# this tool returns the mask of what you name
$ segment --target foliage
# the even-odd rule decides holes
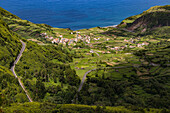
[[[43,103],[33,102],[31,103],[17,104],[13,104],[12,106],[4,108],[1,110],[5,113],[11,113],[15,112],[20,113],[18,112],[27,113],[33,112],[36,113],[69,113],[132,113],[132,112],[136,113],[140,113],[144,112],[149,113],[156,113],[156,112],[160,113],[165,112],[165,113],[170,111],[166,109],[158,110],[160,109],[146,108],[142,108],[131,106],[130,106],[127,108],[120,106],[115,107],[103,106],[90,106],[86,105],[72,104],[59,104]]]
[[[0,18],[0,49],[1,47],[0,52],[0,65],[4,66],[8,68],[10,68],[10,67],[16,58],[16,57],[18,54],[20,50],[21,46],[21,44],[19,40],[17,35],[9,30],[9,28],[7,24]]]
[[[169,109],[170,107],[169,99],[170,91],[170,83],[169,85],[170,77],[170,70],[169,66],[170,56],[169,58],[170,52],[170,42],[168,41],[163,41],[156,44],[152,44],[148,46],[145,50],[136,51],[135,55],[139,56],[140,57],[141,65],[138,66],[140,67],[135,67],[131,66],[131,67],[112,69],[114,68],[107,69],[106,67],[102,73],[98,69],[95,73],[91,73],[91,74],[87,76],[87,81],[83,87],[82,91],[79,94],[78,102],[82,104],[86,104],[90,105],[93,104],[117,106],[117,105],[126,106],[133,105],[141,107],[167,108]]]
[[[16,66],[16,71],[18,75],[22,77],[22,80],[27,88],[31,93],[32,96],[34,100],[39,100],[39,101],[45,97],[46,93],[50,93],[51,97],[57,98],[55,96],[59,94],[61,98],[61,96],[60,92],[63,93],[64,89],[62,88],[67,88],[66,86],[70,85],[73,86],[78,86],[80,82],[80,80],[75,71],[71,69],[69,65],[67,63],[71,62],[72,60],[72,56],[66,49],[54,46],[40,46],[33,42],[27,41],[26,48],[26,49],[23,54],[22,57]],[[61,91],[57,91],[55,88],[56,92],[54,96],[53,92],[55,91],[50,91],[51,86],[52,87],[56,87],[59,85],[62,89]],[[65,100],[68,101],[72,101],[70,100]]]
[[[15,15],[14,15],[11,13],[0,7],[0,16],[4,16],[10,18],[21,19]]]
[[[145,28],[149,28],[164,26],[168,26],[169,18],[168,20],[169,16],[170,5],[167,5],[163,6],[156,6],[152,7],[146,11],[145,11],[142,13],[141,14],[132,16],[127,18],[121,22],[118,26],[119,27],[128,28],[133,30],[137,28],[139,29],[137,30],[144,30],[141,27],[145,26]]]
[[[0,66],[0,84],[1,82],[0,87],[0,106],[7,106],[13,103],[19,102],[17,103],[20,103],[27,102],[28,100],[24,92],[20,86],[17,79],[14,76],[10,70],[2,66]]]

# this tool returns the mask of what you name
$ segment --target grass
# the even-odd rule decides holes
[[[76,69],[76,73],[80,78],[82,80],[84,75],[88,70],[89,69],[79,70]]]
[[[97,106],[84,105],[76,104],[55,104],[39,102],[30,102],[32,103],[27,102],[23,104],[19,103],[17,104],[13,104],[9,107],[6,107],[2,109],[5,113],[10,113],[17,112],[28,113],[32,112],[37,113],[42,113],[58,111],[68,112],[80,113],[81,112],[85,113],[86,112],[95,112]],[[129,113],[133,113],[131,112],[137,113],[142,111],[146,113],[160,113],[161,111],[161,109],[149,108],[139,108],[135,110],[136,109],[132,106],[128,106],[130,107],[126,108],[123,106],[116,106],[114,107],[106,106],[104,110],[105,112],[110,113],[120,112]],[[104,107],[100,106],[100,110],[101,109]]]
[[[50,86],[59,86],[57,85],[62,86],[61,83],[61,81],[60,83],[58,79],[56,83],[55,84],[53,80],[49,80],[49,82],[44,82],[46,88]],[[63,89],[67,89],[69,85],[67,84],[63,84]]]

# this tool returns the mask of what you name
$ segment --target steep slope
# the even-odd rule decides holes
[[[170,26],[170,12],[165,12],[161,11],[159,12],[152,12],[144,15],[135,20],[131,25],[128,25],[128,29],[131,30],[141,30],[145,31],[145,30],[154,28],[159,27],[166,26]]]
[[[17,33],[24,38],[28,39],[33,38],[41,40],[40,32],[41,33],[45,32],[50,36],[55,36],[55,34],[54,34],[51,26],[44,24],[35,24],[29,21],[20,19],[20,18],[15,15],[12,14],[4,9],[0,7],[0,13],[4,21],[9,25],[9,29]]]
[[[10,18],[19,19],[20,21],[20,18],[13,14],[0,7],[0,16],[4,16]]]
[[[30,94],[33,99],[34,100],[41,101],[43,100],[57,103],[59,102],[60,104],[61,100],[70,103],[74,96],[76,89],[77,91],[76,86],[78,86],[80,82],[80,80],[75,71],[70,68],[69,64],[72,60],[72,56],[69,51],[68,49],[52,46],[40,46],[33,42],[27,41],[26,42],[27,46],[25,52],[24,52],[20,61],[16,66],[16,71],[19,76],[20,76],[26,87],[30,92]],[[63,95],[67,94],[67,96]],[[57,99],[57,97],[59,98],[61,99]]]
[[[16,102],[20,103],[24,102],[28,102],[28,100],[24,92],[20,86],[17,79],[14,76],[10,70],[5,67],[1,66],[0,67],[0,106],[7,106],[13,103],[17,103]]]
[[[25,94],[19,84],[18,81],[9,69],[13,63],[17,56],[20,50],[21,46],[21,44],[16,34],[10,31],[6,23],[0,18],[0,105],[3,106],[10,105],[11,103],[18,102],[27,102],[28,100]]]
[[[39,101],[43,100],[52,102],[56,101],[60,103],[70,103],[74,96],[76,92],[76,86],[78,86],[80,82],[80,80],[75,71],[70,68],[69,64],[72,60],[72,56],[70,53],[69,49],[67,49],[61,46],[62,47],[50,46],[41,46],[35,43],[25,40],[24,40],[27,46],[21,58],[17,64],[15,70],[16,73],[30,93],[32,98],[38,101]],[[8,70],[12,66],[21,49],[21,43],[19,40],[19,38],[16,33],[12,32],[6,23],[1,19],[0,20],[0,53],[0,66],[5,66]],[[16,18],[17,20],[21,20],[10,13],[6,14],[6,10],[2,14],[3,14],[9,18]],[[5,87],[7,87],[11,86],[12,88],[12,84],[8,86]],[[10,91],[13,92],[13,90]],[[60,99],[57,98],[59,97]]]
[[[0,49],[1,47],[0,52],[0,65],[5,66],[5,67],[10,68],[10,67],[16,58],[21,48],[21,44],[19,40],[17,35],[9,30],[9,28],[7,24],[0,18]]]
[[[158,6],[152,7],[146,11],[145,11],[141,14],[129,17],[122,21],[119,25],[119,27],[124,27],[128,29],[128,30],[132,30],[132,31],[136,30],[137,31],[144,32],[148,30],[149,31],[150,29],[154,29],[158,27],[166,26],[170,26],[170,5],[165,5],[167,6]]]

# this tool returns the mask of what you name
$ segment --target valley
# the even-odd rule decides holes
[[[9,12],[1,8],[0,9],[1,18],[0,19],[0,48],[1,46],[0,55],[0,91],[0,104],[1,106],[0,111],[9,113],[18,112],[58,112],[65,113],[69,112],[94,113],[108,113],[125,112],[129,113],[134,112],[139,113],[143,112],[150,113],[165,113],[170,111],[170,58],[170,18],[170,5],[164,6],[156,6],[149,9],[138,15],[129,17],[122,21],[119,25],[112,27],[98,27],[74,31],[70,29],[54,28],[45,24],[35,24],[27,20],[23,20]],[[24,87],[23,89],[20,87],[21,81]],[[31,98],[29,101],[27,97]],[[15,79],[18,78],[19,82]]]

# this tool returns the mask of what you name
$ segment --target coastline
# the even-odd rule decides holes
[[[106,28],[111,27],[115,28],[119,25],[113,25],[109,26],[105,26],[101,28]]]

